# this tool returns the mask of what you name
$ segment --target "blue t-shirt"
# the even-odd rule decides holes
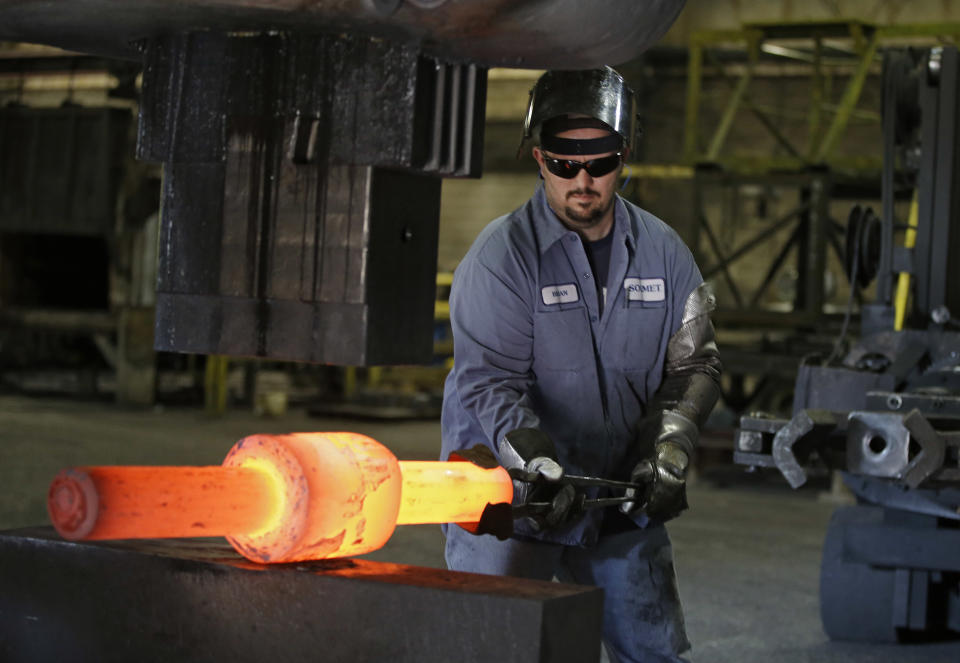
[[[610,253],[612,245],[613,233],[609,232],[603,239],[585,243],[587,258],[592,270],[598,294],[598,299],[601,315],[605,304],[607,288],[607,278],[609,270]]]

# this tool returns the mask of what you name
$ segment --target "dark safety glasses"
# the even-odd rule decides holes
[[[575,178],[581,169],[585,169],[590,176],[596,178],[604,176],[616,169],[621,161],[622,153],[618,153],[608,156],[594,159],[584,162],[565,159],[559,159],[543,154],[544,160],[549,171],[560,178],[569,179]]]

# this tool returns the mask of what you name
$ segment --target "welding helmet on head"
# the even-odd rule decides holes
[[[565,149],[592,150],[588,151],[565,152],[561,150],[551,150],[563,153],[601,153],[633,146],[638,135],[637,108],[634,92],[614,69],[607,66],[598,69],[584,70],[559,70],[545,72],[530,91],[530,98],[524,124],[520,149],[531,139],[549,151],[550,146],[544,145],[544,139],[551,137],[543,129],[544,124],[557,118],[571,116],[599,120],[602,124],[580,124],[580,126],[601,126],[613,132],[609,139],[593,139],[604,144],[581,141],[585,146],[565,145]],[[568,123],[557,129],[576,128]]]

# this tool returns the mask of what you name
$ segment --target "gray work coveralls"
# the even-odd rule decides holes
[[[455,272],[450,299],[455,364],[446,381],[442,417],[442,458],[459,449],[485,444],[494,451],[506,432],[523,427],[541,428],[555,442],[559,461],[567,473],[626,479],[633,467],[628,461],[636,425],[661,382],[668,340],[680,328],[686,299],[703,280],[691,253],[673,229],[654,216],[616,195],[612,246],[602,314],[594,279],[580,236],[565,227],[549,207],[541,184],[532,198],[519,209],[492,222],[482,231]],[[638,528],[600,537],[602,510],[594,510],[565,527],[539,533],[518,520],[515,538],[502,542],[489,535],[474,536],[455,526],[445,526],[447,565],[456,570],[578,582],[605,588],[604,639],[609,652],[622,661],[675,661],[688,647],[673,567],[671,546],[663,525],[637,515]]]

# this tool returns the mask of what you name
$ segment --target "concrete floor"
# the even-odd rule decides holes
[[[748,476],[733,467],[706,468],[690,489],[691,510],[670,525],[690,638],[694,646],[689,659],[695,663],[814,663],[919,663],[960,662],[960,642],[889,646],[830,642],[822,632],[818,612],[819,549],[833,505],[821,499],[817,488],[793,492],[778,478]],[[44,500],[49,480],[63,466],[101,464],[218,464],[235,441],[247,434],[315,430],[348,430],[368,434],[388,446],[402,459],[433,459],[439,448],[439,425],[436,421],[392,423],[311,418],[296,408],[277,420],[234,411],[222,418],[211,418],[194,409],[125,410],[109,405],[0,395],[0,529],[46,523]],[[400,527],[385,548],[367,556],[373,559],[435,567],[443,566],[442,538],[437,526]]]

